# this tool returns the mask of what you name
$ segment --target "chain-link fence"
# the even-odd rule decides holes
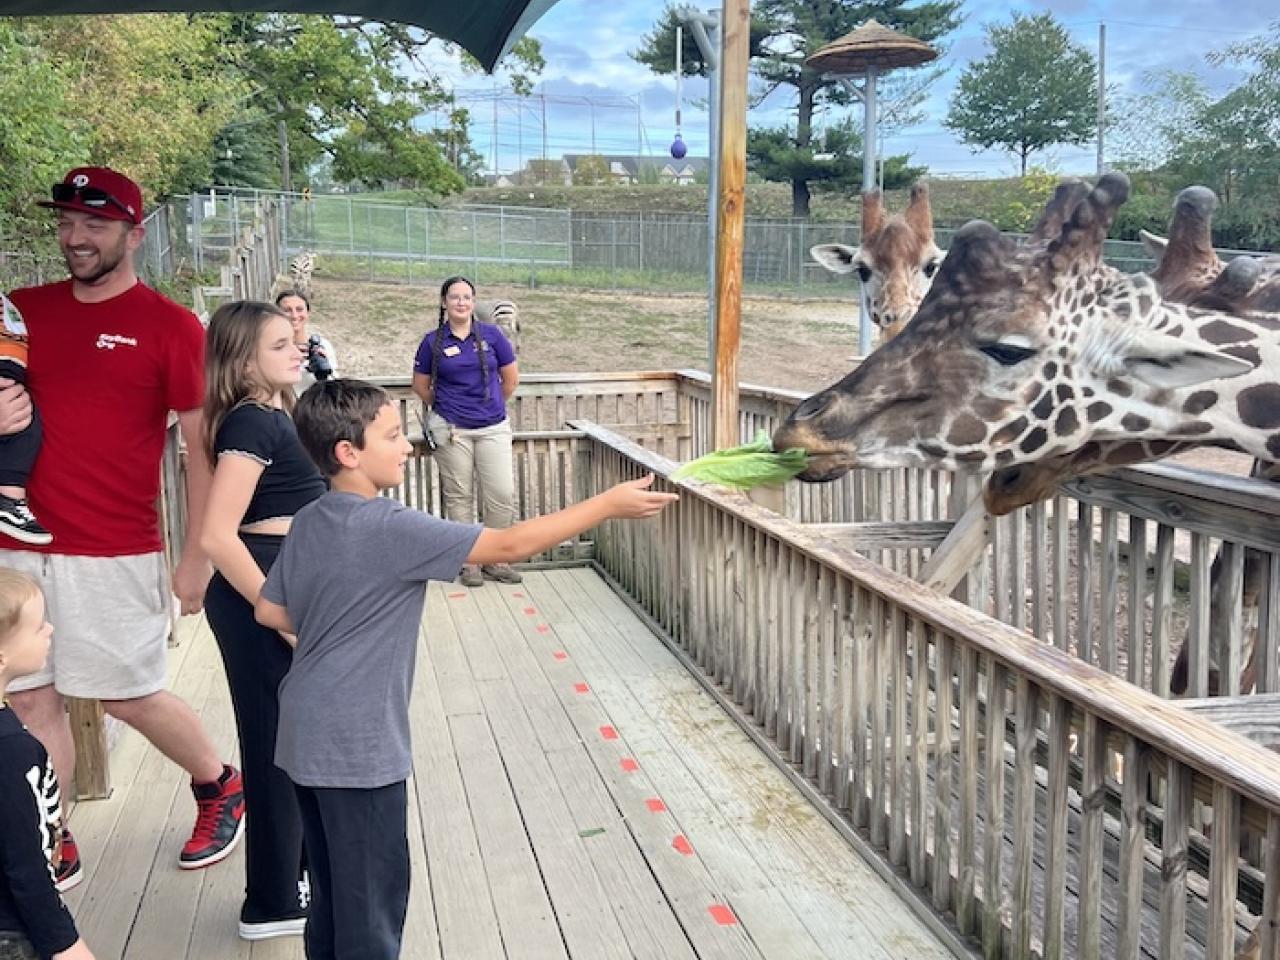
[[[705,292],[708,272],[708,228],[704,215],[657,213],[626,214],[495,206],[434,208],[379,201],[360,195],[268,194],[279,198],[283,212],[282,241],[288,256],[307,250],[316,254],[316,274],[323,276],[429,284],[459,272],[479,282],[660,291]],[[856,224],[748,217],[745,226],[743,269],[745,286],[750,293],[796,296],[847,296],[852,278],[831,274],[808,256],[811,246],[829,241],[857,245],[861,229]],[[264,191],[216,190],[190,198],[191,234],[196,267],[221,264]],[[1131,272],[1152,268],[1153,262],[1139,242],[1107,241],[1104,256],[1117,268]],[[945,250],[954,230],[938,229],[937,242]],[[1240,251],[1220,251],[1226,259]]]

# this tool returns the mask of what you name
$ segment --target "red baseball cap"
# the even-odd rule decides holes
[[[141,189],[133,180],[121,173],[106,167],[80,167],[70,171],[61,183],[53,185],[51,200],[38,201],[38,206],[83,212],[104,218],[140,224],[143,218],[143,206]]]

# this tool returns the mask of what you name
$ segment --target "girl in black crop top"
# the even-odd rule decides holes
[[[204,598],[206,615],[222,655],[236,714],[247,810],[246,897],[240,912],[239,934],[247,940],[302,934],[306,917],[301,824],[291,783],[274,765],[277,716],[276,690],[291,661],[291,649],[279,634],[256,623],[252,608],[295,513],[325,492],[325,482],[300,445],[290,415],[304,357],[294,344],[291,323],[281,311],[266,303],[234,302],[217,309],[210,322],[206,342],[205,442],[214,470],[200,541],[217,570]]]

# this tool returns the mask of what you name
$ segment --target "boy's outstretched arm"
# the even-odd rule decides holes
[[[527,520],[506,529],[483,529],[466,560],[469,564],[499,564],[525,560],[609,519],[636,519],[654,516],[669,504],[679,499],[677,494],[649,491],[654,479],[651,473],[640,479],[621,483],[594,497],[551,514]]]

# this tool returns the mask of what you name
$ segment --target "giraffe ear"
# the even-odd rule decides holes
[[[854,272],[860,248],[837,243],[830,243],[816,245],[810,248],[810,254],[813,259],[829,271],[838,274],[848,274]]]
[[[1155,331],[1145,330],[1135,336],[1125,345],[1122,360],[1128,373],[1149,386],[1165,389],[1183,388],[1218,379],[1234,377],[1251,372],[1255,368],[1252,363],[1229,354],[1209,350],[1189,344],[1179,338]]]
[[[1160,266],[1168,246],[1168,240],[1143,229],[1139,229],[1139,237],[1145,251],[1155,261],[1156,269]]]

